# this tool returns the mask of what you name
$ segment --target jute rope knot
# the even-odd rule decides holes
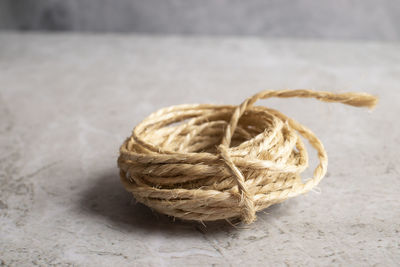
[[[306,192],[316,186],[325,175],[328,163],[326,152],[320,140],[306,127],[276,110],[254,105],[257,100],[273,97],[287,98],[292,97],[314,98],[327,102],[337,102],[358,107],[374,107],[377,101],[376,97],[363,93],[347,93],[339,94],[301,89],[297,90],[263,91],[247,99],[240,106],[192,105],[182,105],[165,108],[155,112],[135,127],[131,135],[121,146],[118,162],[121,180],[128,191],[132,192],[136,200],[161,213],[188,220],[207,221],[240,217],[245,223],[252,223],[256,218],[256,211],[264,209],[271,205]],[[306,138],[318,153],[319,163],[314,172],[313,177],[303,182],[300,175],[308,167],[308,155],[301,137]]]

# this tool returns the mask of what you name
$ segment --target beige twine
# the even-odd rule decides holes
[[[187,220],[209,221],[240,217],[245,223],[252,223],[256,218],[255,213],[271,205],[306,192],[310,190],[319,183],[326,173],[327,167],[327,155],[322,143],[308,128],[275,110],[260,106],[252,106],[257,100],[273,97],[287,98],[292,97],[314,98],[327,102],[337,102],[358,107],[374,107],[377,101],[377,97],[364,93],[349,93],[337,94],[326,92],[307,90],[282,90],[278,91],[263,91],[247,99],[239,106],[226,105],[222,106],[202,104],[173,106],[162,109],[150,115],[134,129],[132,134],[121,146],[118,162],[121,180],[128,191],[133,193],[135,199],[161,213]],[[308,167],[308,155],[300,136],[308,140],[318,153],[319,163],[315,170],[312,178],[303,183],[300,174]]]

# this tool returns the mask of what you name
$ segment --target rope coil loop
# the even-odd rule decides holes
[[[174,106],[162,109],[152,114],[136,126],[132,134],[121,146],[118,161],[121,180],[125,188],[135,196],[136,200],[161,213],[188,220],[209,221],[239,217],[246,223],[252,223],[256,218],[256,212],[276,203],[309,191],[320,182],[327,170],[327,155],[322,143],[309,129],[278,111],[260,106],[253,106],[257,100],[273,97],[285,98],[292,97],[313,98],[327,102],[336,102],[358,107],[366,107],[373,108],[377,102],[377,97],[363,93],[349,93],[337,94],[326,92],[301,89],[297,90],[262,91],[247,99],[240,106],[192,105]],[[306,138],[318,153],[319,163],[315,170],[312,178],[303,182],[300,175],[308,166],[308,156],[301,137]]]

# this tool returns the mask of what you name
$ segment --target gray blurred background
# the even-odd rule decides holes
[[[400,0],[345,0],[325,1],[303,0],[180,0],[39,0],[0,0],[0,30],[35,31],[72,31],[95,32],[130,32],[154,34],[190,34],[213,35],[256,35],[269,37],[340,39],[385,40],[396,41],[400,39]]]

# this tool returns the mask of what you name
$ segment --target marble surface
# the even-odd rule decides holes
[[[23,34],[1,33],[0,41],[0,265],[13,266],[242,266],[314,266],[318,265],[377,266],[397,266],[400,262],[400,104],[400,43],[337,42],[274,40],[252,38],[154,37],[139,35],[107,35]],[[155,213],[134,201],[119,182],[116,164],[119,146],[135,125],[151,112],[165,106],[186,103],[220,103],[238,104],[245,98],[261,89],[308,88],[337,91],[365,91],[380,96],[380,103],[373,112],[335,104],[320,103],[314,100],[274,99],[258,102],[278,109],[311,128],[324,143],[329,157],[328,175],[314,191],[272,207],[259,214],[255,224],[233,227],[223,222],[202,224],[178,221]],[[315,153],[310,149],[311,165],[315,166]]]

